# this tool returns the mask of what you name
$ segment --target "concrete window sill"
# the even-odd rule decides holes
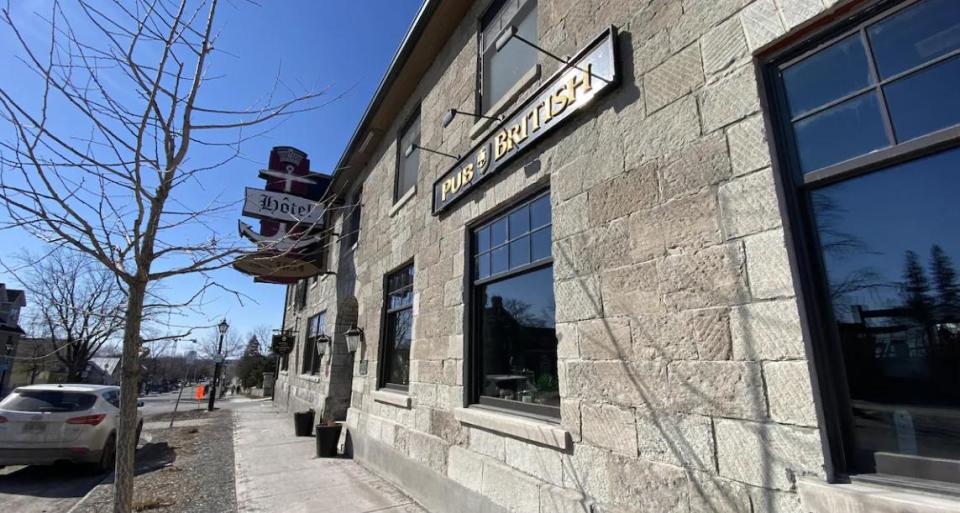
[[[567,450],[572,444],[572,439],[569,432],[554,424],[538,421],[504,413],[496,412],[479,408],[456,408],[453,413],[459,422],[533,442],[563,450]]]
[[[805,511],[812,513],[960,513],[960,500],[951,498],[924,494],[900,488],[893,488],[855,483],[849,484],[831,484],[812,479],[801,479],[798,483],[798,490]]]
[[[400,211],[409,201],[416,193],[416,186],[413,186],[410,190],[405,193],[402,197],[397,200],[388,213],[389,217],[394,217],[396,213]]]
[[[320,381],[320,376],[315,374],[302,374],[298,376],[303,380],[317,383],[321,382]]]
[[[389,404],[405,408],[411,408],[411,400],[410,396],[403,393],[384,390],[377,390],[372,392],[372,396],[375,401]]]

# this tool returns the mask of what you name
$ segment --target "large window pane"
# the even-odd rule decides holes
[[[868,28],[868,32],[880,76],[886,78],[910,69],[960,48],[960,3],[956,0],[926,0],[908,8]]]
[[[399,139],[398,171],[397,182],[395,194],[395,200],[399,199],[416,185],[419,168],[419,159],[420,151],[418,147],[420,143],[420,124],[419,115],[417,115],[406,128]]]
[[[844,361],[853,410],[854,459],[859,471],[874,471],[878,462],[896,460],[901,455],[960,460],[960,281],[956,267],[960,254],[960,209],[956,208],[957,193],[960,189],[960,149],[954,149],[813,191],[811,196],[829,294]]]
[[[783,70],[782,74],[791,115],[795,117],[868,86],[871,82],[867,57],[859,35],[855,34]]]
[[[539,270],[515,276],[480,287],[478,292],[481,357],[481,395],[510,401],[559,407],[560,402],[557,371],[557,341],[555,333],[555,310],[552,268],[547,267]]]
[[[867,93],[798,122],[794,126],[797,149],[802,171],[806,173],[868,153],[873,150],[887,146],[888,142],[882,119],[878,100],[874,93]]]
[[[952,126],[960,122],[960,58],[955,57],[917,73],[897,80],[884,88],[887,102],[898,141],[902,142],[941,129]]]
[[[384,364],[387,366],[386,383],[398,385],[409,385],[409,362],[412,337],[412,309],[405,309],[389,316],[388,323],[387,344]]]
[[[413,272],[414,268],[412,264],[388,276],[387,280],[386,303],[386,326],[383,339],[383,358],[382,383],[387,386],[406,387],[409,383],[409,362],[412,337]]]
[[[537,25],[537,10],[534,2],[527,2],[534,5],[520,9],[520,15],[509,20],[504,18],[497,26],[497,31],[484,29],[483,77],[482,106],[484,111],[495,105],[523,76],[526,72],[537,64],[537,50],[515,38],[511,39],[503,48],[497,51],[494,45],[495,39],[505,27],[512,24],[517,27],[520,36],[536,44],[538,40]],[[507,6],[514,5],[517,2],[507,2]]]

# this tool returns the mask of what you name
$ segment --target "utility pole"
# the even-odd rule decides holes
[[[215,357],[215,365],[208,405],[208,411],[213,411],[214,409],[218,381],[223,359],[223,344],[225,334],[229,326],[224,318],[218,325],[219,335],[219,341],[217,353]]]

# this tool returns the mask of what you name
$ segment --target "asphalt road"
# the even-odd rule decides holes
[[[65,513],[106,476],[102,474],[94,474],[83,466],[64,464],[51,467],[26,466],[16,466],[0,469],[0,512],[21,513]],[[161,414],[168,414],[173,411],[177,396],[176,392],[141,397],[145,404],[141,409],[145,418]],[[197,402],[192,399],[194,390],[188,387],[183,392],[179,410],[197,409]],[[150,434],[145,432],[141,438],[141,445],[149,440]],[[223,401],[223,407],[229,407],[229,401]],[[206,407],[206,401],[202,401],[202,407]]]

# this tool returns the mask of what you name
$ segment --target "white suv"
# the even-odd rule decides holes
[[[97,464],[98,470],[105,472],[113,470],[115,458],[116,432],[119,422],[119,386],[73,384],[56,385],[34,385],[17,388],[0,403],[0,467],[7,465],[47,465],[62,461]],[[137,441],[142,427],[142,413],[137,412]]]

